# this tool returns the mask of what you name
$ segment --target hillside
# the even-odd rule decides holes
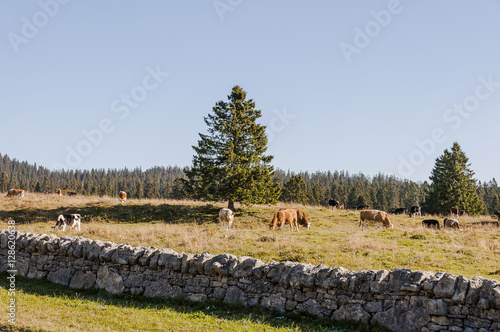
[[[311,229],[293,233],[286,227],[280,231],[270,231],[267,226],[276,210],[285,205],[241,207],[237,210],[234,226],[229,232],[220,231],[216,220],[217,212],[224,204],[177,200],[145,199],[139,200],[131,199],[121,206],[117,198],[91,196],[73,197],[39,194],[30,194],[23,199],[0,197],[0,228],[6,228],[8,220],[15,219],[18,231],[78,236],[140,246],[152,246],[172,249],[179,252],[200,253],[207,251],[213,254],[227,253],[258,258],[265,262],[285,260],[331,266],[340,266],[352,270],[385,269],[390,270],[400,268],[438,272],[448,272],[469,278],[480,276],[500,280],[500,268],[498,264],[500,251],[500,234],[497,221],[489,217],[460,217],[462,229],[458,231],[425,229],[421,225],[422,218],[410,218],[406,216],[390,216],[395,229],[378,229],[371,224],[366,232],[359,227],[359,211],[335,211],[319,206],[301,206],[312,224]],[[79,213],[83,216],[82,232],[67,229],[65,233],[52,230],[59,213]]]

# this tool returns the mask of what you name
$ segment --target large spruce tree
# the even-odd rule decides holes
[[[456,207],[461,210],[465,210],[468,214],[475,215],[485,212],[485,205],[480,199],[477,193],[477,186],[476,181],[473,177],[475,173],[470,168],[469,160],[456,141],[450,150],[445,150],[443,154],[436,159],[435,165],[430,177],[431,183],[428,194],[425,200],[424,207],[426,212],[432,213],[449,214],[452,207]]]
[[[208,134],[199,134],[200,138],[198,145],[193,147],[196,153],[193,158],[193,165],[185,171],[187,178],[184,182],[187,190],[193,197],[204,200],[221,201],[228,201],[228,207],[233,210],[235,201],[244,204],[275,203],[280,193],[279,184],[273,183],[274,168],[270,163],[274,156],[264,155],[267,149],[267,139],[264,126],[257,123],[257,119],[261,117],[261,111],[256,109],[253,100],[246,100],[246,93],[240,86],[234,86],[228,98],[228,102],[220,101],[214,106],[211,113],[204,120],[208,127]]]

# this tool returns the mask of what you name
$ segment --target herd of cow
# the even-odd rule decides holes
[[[360,210],[360,221],[359,225],[363,230],[367,230],[367,222],[375,222],[378,228],[380,224],[387,228],[393,228],[393,225],[389,217],[389,213],[394,214],[407,214],[411,217],[421,217],[421,206],[412,206],[409,210],[406,208],[399,208],[388,212],[372,209],[368,209],[367,205],[353,207],[351,209]],[[307,219],[305,212],[299,209],[293,208],[282,208],[275,213],[269,226],[270,230],[281,229],[286,225],[289,225],[291,231],[299,231],[299,226],[309,229],[311,224]],[[55,231],[61,228],[64,232],[67,226],[80,231],[81,217],[79,214],[60,214],[56,222]],[[216,221],[220,224],[220,230],[226,229],[227,230],[232,226],[235,215],[231,209],[224,208],[219,211],[219,216]],[[450,219],[446,218],[443,222],[443,228],[451,228],[460,229],[460,225],[458,219]],[[422,225],[425,227],[440,229],[440,224],[438,220],[432,219],[427,219],[422,221]],[[9,197],[24,197],[26,191],[19,189],[10,189],[6,196]],[[333,199],[329,199],[329,205],[338,209],[344,209],[344,205]],[[118,196],[122,205],[127,199],[127,193],[124,191],[120,191]],[[453,206],[451,213],[456,216],[462,215],[466,212]],[[77,192],[67,191],[68,196],[75,196]],[[55,194],[62,196],[62,190],[56,189]]]
[[[6,196],[9,197],[16,197],[14,196],[20,197],[24,197],[25,195],[25,190],[19,189],[9,189]],[[61,189],[56,189],[54,193],[59,196],[62,196],[63,193]],[[76,196],[77,194],[76,192],[72,191],[67,191],[67,195],[70,196]]]

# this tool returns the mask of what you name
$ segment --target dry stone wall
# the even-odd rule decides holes
[[[473,280],[447,273],[436,273],[398,269],[391,271],[385,270],[351,271],[340,267],[334,268],[289,262],[272,262],[268,264],[250,257],[238,257],[228,254],[212,255],[207,252],[200,254],[178,253],[170,249],[146,248],[100,241],[79,237],[58,237],[53,235],[10,232],[0,231],[0,271],[10,270],[7,263],[9,239],[15,238],[17,274],[28,278],[43,279],[77,289],[99,288],[113,294],[134,294],[154,298],[184,297],[196,301],[214,299],[251,306],[259,305],[283,312],[303,311],[319,317],[329,317],[333,319],[352,319],[367,322],[378,322],[394,331],[456,331],[473,332],[500,331],[500,282],[476,276]]]

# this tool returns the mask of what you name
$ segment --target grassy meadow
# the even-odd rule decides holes
[[[315,264],[324,264],[331,267],[340,266],[352,270],[389,269],[401,268],[439,272],[448,272],[470,278],[477,276],[500,280],[500,230],[491,216],[473,217],[460,217],[462,230],[435,230],[422,227],[421,220],[430,217],[414,218],[390,215],[395,229],[382,229],[370,224],[365,232],[359,226],[359,211],[333,210],[318,206],[295,206],[305,211],[311,224],[311,229],[292,233],[286,225],[283,230],[272,231],[267,227],[274,213],[285,204],[276,206],[258,205],[238,208],[233,226],[229,231],[220,231],[216,219],[222,203],[149,199],[137,200],[131,199],[121,206],[118,198],[104,197],[71,197],[28,193],[24,199],[0,197],[0,228],[6,228],[8,220],[15,219],[17,231],[26,232],[78,236],[139,246],[152,246],[172,249],[179,252],[200,253],[208,251],[212,254],[227,253],[258,258],[266,263],[270,261],[291,261]],[[192,330],[285,331],[335,331],[335,327],[308,323],[302,325],[293,319],[270,316],[244,316],[248,309],[241,310],[239,318],[226,318],[220,313],[228,308],[214,304],[216,315],[204,309],[185,312],[174,305],[167,306],[138,299],[114,299],[102,294],[87,293],[83,295],[38,281],[25,280],[26,290],[21,289],[19,295],[29,306],[27,317],[20,326],[31,331],[80,330],[79,325],[83,318],[71,318],[70,310],[64,314],[69,323],[58,327],[58,316],[45,311],[44,304],[47,300],[64,311],[67,306],[83,315],[91,312],[99,322],[100,314],[117,320],[109,326],[96,323],[98,327],[88,330],[136,330],[122,316],[137,317],[128,319],[150,321],[151,327],[143,330],[163,330],[154,328],[159,320],[179,321],[178,327],[170,330],[185,330],[184,324],[192,324]],[[52,229],[60,213],[80,213],[83,219],[81,233],[68,228],[63,232]],[[6,303],[7,297],[1,277],[0,301]],[[32,289],[57,289],[57,293]],[[137,301],[133,306],[122,302]],[[240,322],[242,326],[225,326]],[[286,326],[275,324],[276,319]],[[367,329],[359,327],[351,331]],[[177,318],[168,318],[171,313]]]

